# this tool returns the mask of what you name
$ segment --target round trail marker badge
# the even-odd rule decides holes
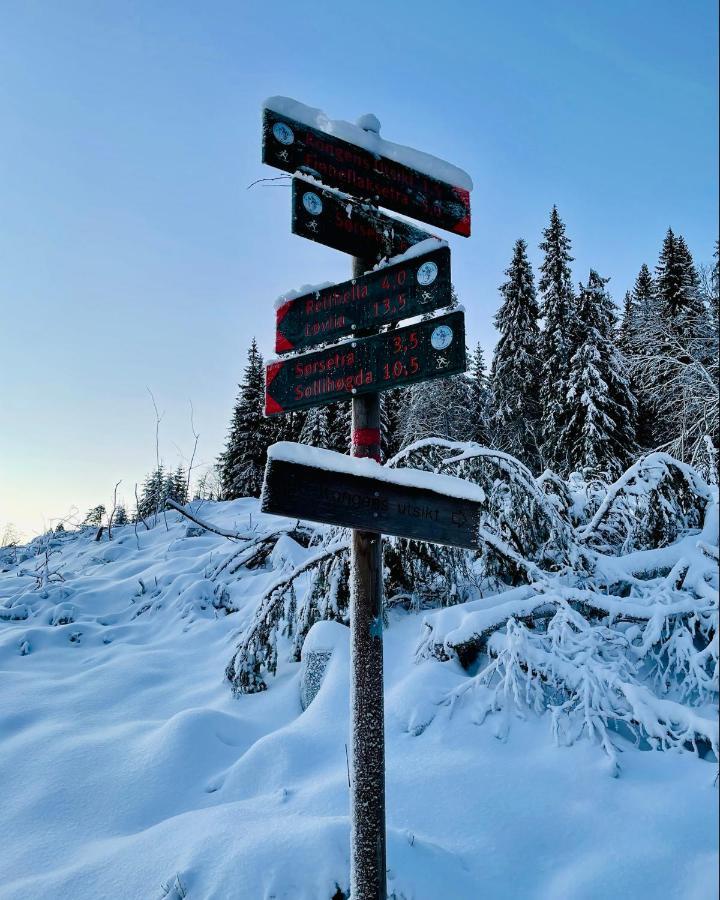
[[[420,266],[417,272],[417,280],[420,285],[424,286],[428,286],[434,282],[438,273],[438,266],[432,261],[427,261]]]
[[[282,144],[287,146],[292,144],[294,141],[294,134],[291,128],[282,122],[276,122],[273,126],[272,131],[275,138]]]
[[[312,192],[306,192],[303,196],[303,205],[307,212],[312,215],[317,216],[321,214],[323,207],[321,198],[316,194]]]
[[[431,335],[431,344],[434,349],[439,350],[446,349],[451,343],[453,339],[453,331],[449,326],[441,325],[434,329]]]

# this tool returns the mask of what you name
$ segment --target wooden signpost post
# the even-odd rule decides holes
[[[353,339],[268,363],[266,370],[266,412],[268,416],[352,398],[351,455],[381,462],[380,391],[455,374],[466,370],[464,313],[459,309],[430,318],[424,314],[451,305],[449,248],[429,243],[416,256],[406,251],[432,237],[419,228],[379,212],[377,204],[463,236],[470,236],[469,189],[436,177],[438,171],[459,174],[455,167],[382,141],[376,131],[365,135],[356,128],[357,144],[309,124],[316,112],[284,98],[274,98],[263,112],[263,161],[284,171],[313,177],[293,177],[292,232],[353,255],[352,280],[282,301],[277,310],[276,352],[302,351],[353,334]],[[350,745],[351,781],[351,900],[386,900],[385,775],[384,750],[382,552],[382,533],[465,547],[475,547],[482,497],[455,490],[437,491],[421,473],[385,472],[327,451],[322,465],[295,460],[291,445],[277,445],[269,453],[262,503],[263,511],[352,527],[350,628],[351,632]],[[414,169],[398,150],[427,163]],[[422,320],[394,329],[391,324],[420,315]],[[376,270],[379,261],[402,254],[404,258]]]

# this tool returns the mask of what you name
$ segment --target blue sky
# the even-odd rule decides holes
[[[611,278],[610,287],[618,302],[644,260],[653,266],[667,226],[684,235],[698,262],[710,261],[718,229],[717,9],[714,0],[574,3],[406,2],[308,3],[3,0],[0,6],[0,366],[0,529],[10,520],[29,535],[76,505],[82,510],[111,498],[114,482],[129,503],[135,485],[154,464],[154,415],[148,387],[164,413],[160,434],[162,459],[172,467],[193,448],[188,405],[194,405],[200,459],[210,463],[222,445],[248,342],[254,334],[268,354],[273,344],[273,299],[290,286],[348,277],[349,258],[289,234],[289,190],[246,186],[271,172],[260,161],[260,110],[264,97],[282,93],[351,121],[368,111],[378,114],[384,137],[440,156],[468,170],[474,179],[472,239],[451,238],[455,284],[467,311],[469,339],[492,347],[497,294],[515,239],[522,235],[539,263],[538,241],[555,202],[573,242],[575,280],[585,279],[590,265]]]

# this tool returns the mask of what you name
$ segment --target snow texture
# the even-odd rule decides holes
[[[450,163],[424,152],[385,140],[373,129],[367,129],[368,124],[376,125],[379,132],[379,122],[373,114],[365,114],[357,125],[341,120],[330,120],[322,110],[313,108],[287,97],[276,96],[266,99],[263,106],[303,124],[361,147],[373,154],[387,158],[416,170],[445,183],[471,191],[473,187],[472,180],[467,172]]]
[[[338,623],[318,623],[307,636],[307,652],[332,651],[315,697],[303,712],[300,697],[301,663],[289,663],[289,638],[278,635],[278,671],[263,693],[233,697],[223,674],[227,658],[268,587],[317,552],[317,546],[303,547],[289,535],[294,523],[261,514],[255,500],[191,504],[197,520],[244,537],[240,544],[193,524],[171,510],[147,530],[118,527],[111,542],[94,542],[95,530],[42,537],[31,545],[0,553],[0,709],[2,808],[0,819],[0,894],[4,900],[135,898],[323,900],[349,888],[348,719],[348,629]],[[631,897],[635,900],[710,900],[718,895],[718,824],[716,767],[690,753],[644,753],[626,741],[620,778],[607,778],[607,763],[590,740],[556,747],[545,715],[516,717],[491,712],[482,728],[476,724],[495,686],[481,684],[456,661],[414,654],[426,631],[421,618],[395,609],[384,632],[389,893],[406,900],[471,900],[484,895],[496,900]],[[604,557],[608,579],[684,557],[697,563],[715,537],[710,527],[648,557]],[[470,618],[503,604],[527,605],[535,588],[527,587],[431,614],[436,637],[471,627]],[[280,527],[281,539],[262,564],[251,563],[265,536]],[[504,645],[502,633],[492,641],[501,668],[520,644]],[[642,713],[648,696],[629,687],[627,701]],[[39,577],[35,566],[48,564],[56,579]]]

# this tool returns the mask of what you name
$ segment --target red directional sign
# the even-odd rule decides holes
[[[292,184],[292,232],[296,234],[357,257],[379,261],[386,257],[392,257],[403,253],[416,244],[434,237],[412,224],[383,214],[369,204],[321,187],[302,178],[294,178]]]
[[[330,451],[315,451],[316,464],[304,461],[303,446],[298,447],[300,462],[291,458],[295,445],[287,443],[273,446],[268,456],[261,502],[262,512],[325,523],[342,527],[359,528],[391,535],[476,550],[483,506],[481,489],[475,488],[477,495],[472,496],[474,486],[456,479],[408,469],[389,470],[380,466],[375,467]],[[455,496],[446,489],[457,480],[469,496]]]
[[[263,162],[290,173],[299,171],[314,175],[322,182],[397,212],[466,237],[470,235],[470,199],[468,190],[437,179],[388,157],[370,152],[359,146],[301,123],[288,116],[266,108],[263,112]]]
[[[446,245],[381,268],[354,279],[283,301],[276,310],[276,353],[302,350],[339,339],[352,333],[432,311],[451,304],[450,250]]]
[[[328,347],[322,350],[271,362],[266,367],[266,395],[265,414],[271,416],[301,408],[318,406],[359,395],[392,389],[399,386],[460,373],[466,370],[466,354],[463,310],[453,312],[393,330]]]

